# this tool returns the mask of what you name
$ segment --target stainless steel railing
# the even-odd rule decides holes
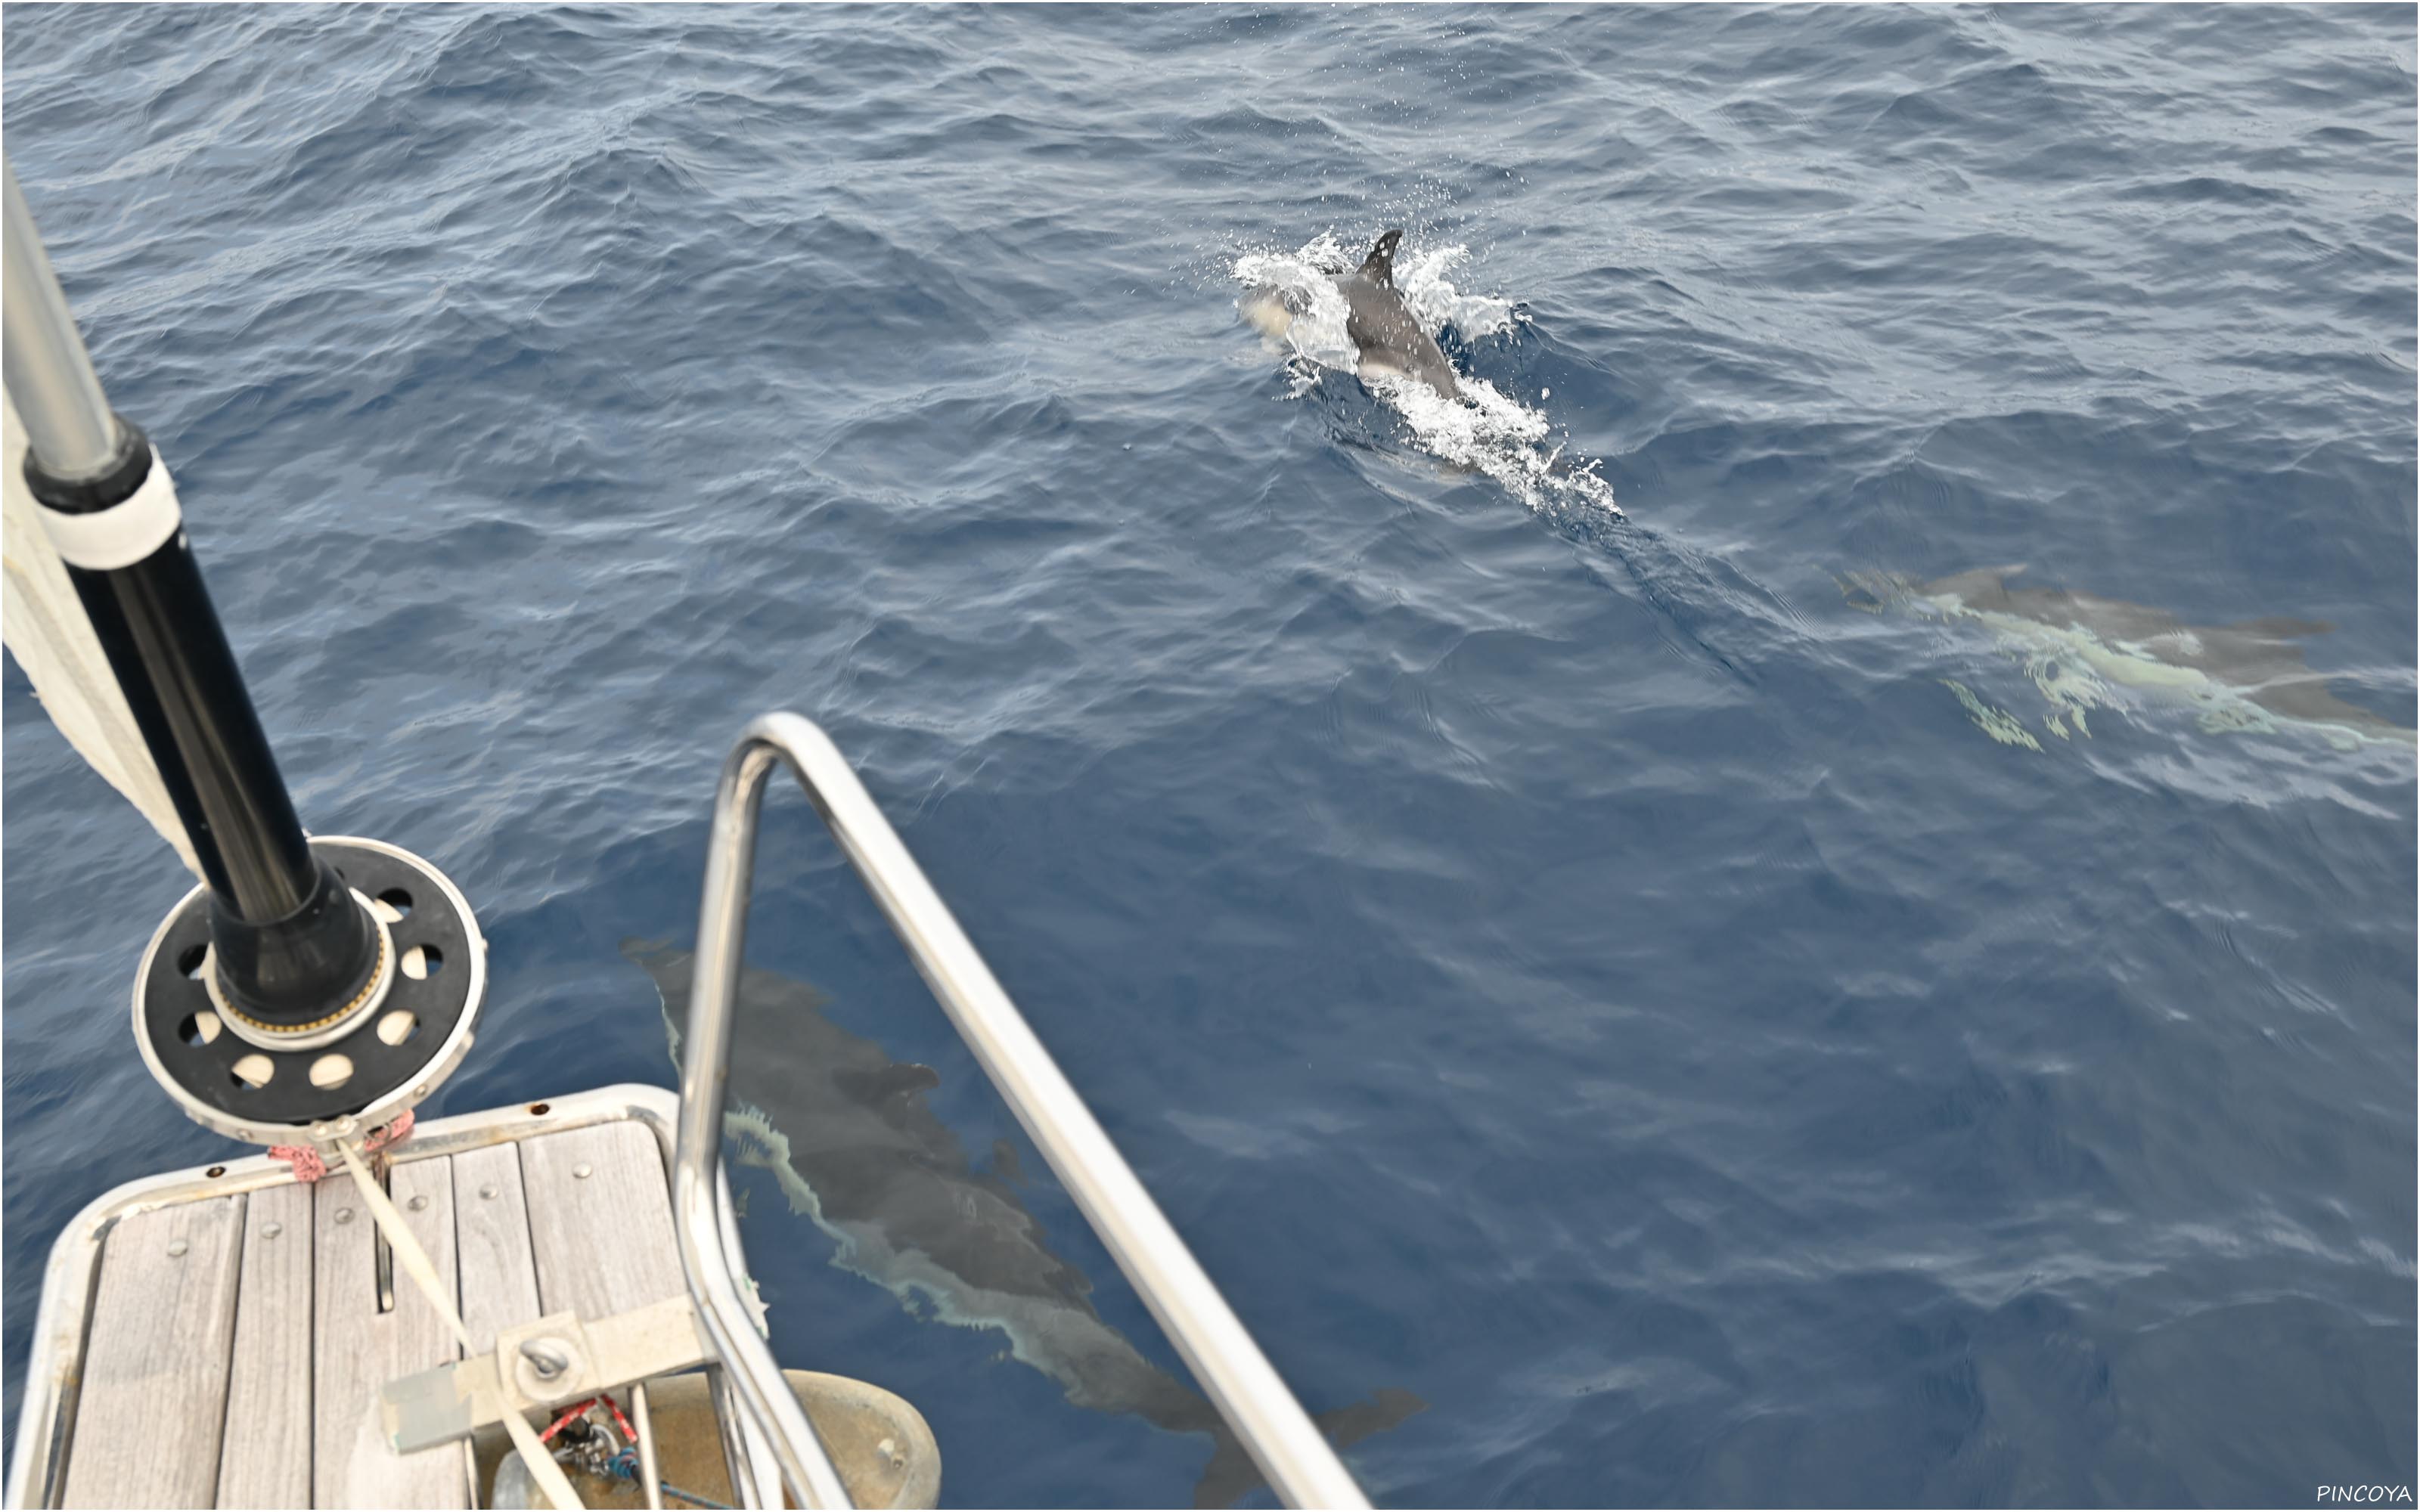
[[[673,1193],[681,1259],[707,1330],[750,1412],[769,1428],[783,1473],[807,1505],[846,1506],[845,1493],[765,1341],[752,1328],[727,1261],[714,1198],[727,1085],[731,1018],[743,951],[758,821],[767,779],[778,761],[790,766],[961,1036],[1279,1496],[1293,1506],[1367,1508],[1366,1498],[1025,1022],[836,748],[815,725],[796,714],[772,713],[750,723],[723,764],[714,810],[685,1046]]]

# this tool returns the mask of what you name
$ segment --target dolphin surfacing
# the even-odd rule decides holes
[[[1329,274],[1345,300],[1347,334],[1358,354],[1360,374],[1365,378],[1404,376],[1424,382],[1446,399],[1463,397],[1455,373],[1435,342],[1404,301],[1394,285],[1393,255],[1404,233],[1398,227],[1382,234],[1357,270]],[[1305,308],[1297,291],[1264,286],[1249,291],[1238,304],[1245,319],[1272,339],[1282,336]]]
[[[1193,1387],[1149,1360],[1093,1306],[1090,1279],[1049,1248],[1040,1225],[1013,1189],[1021,1174],[996,1150],[990,1171],[975,1172],[960,1141],[926,1103],[940,1078],[931,1067],[893,1061],[878,1045],[830,1022],[817,989],[773,973],[744,967],[737,986],[734,1029],[748,1041],[723,1125],[737,1163],[768,1170],[791,1207],[837,1242],[833,1264],[883,1286],[906,1303],[919,1297],[941,1322],[999,1330],[1008,1337],[1014,1357],[1057,1381],[1073,1405],[1137,1416],[1166,1431],[1208,1434],[1215,1448],[1194,1494],[1196,1506],[1226,1506],[1263,1485],[1258,1471],[1211,1403]],[[692,954],[650,942],[625,940],[622,952],[651,976],[661,996],[675,1061],[690,995]],[[1428,1406],[1413,1393],[1390,1389],[1313,1419],[1340,1448],[1395,1425]],[[751,1093],[780,1101],[770,1110],[744,1101]]]

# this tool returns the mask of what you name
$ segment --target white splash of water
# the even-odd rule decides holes
[[[1468,248],[1456,244],[1417,251],[1398,260],[1395,270],[1396,288],[1422,326],[1434,334],[1449,323],[1456,327],[1468,341],[1508,331],[1513,322],[1513,302],[1490,295],[1464,294],[1447,277],[1468,262]]]
[[[1552,517],[1583,508],[1620,517],[1622,513],[1593,461],[1577,465],[1565,461],[1561,444],[1547,445],[1552,424],[1544,411],[1504,393],[1483,378],[1457,372],[1464,397],[1449,400],[1417,378],[1360,372],[1358,353],[1346,331],[1347,305],[1334,277],[1357,266],[1357,258],[1328,232],[1291,252],[1248,253],[1234,258],[1231,276],[1247,290],[1236,301],[1240,313],[1289,357],[1290,398],[1312,393],[1327,370],[1357,377],[1400,416],[1421,449],[1451,465],[1479,471],[1501,483],[1532,510]],[[1433,336],[1450,324],[1469,341],[1509,331],[1516,319],[1511,301],[1493,295],[1463,293],[1450,278],[1469,260],[1467,248],[1455,244],[1406,251],[1397,257],[1395,284],[1407,307]]]
[[[1352,373],[1357,368],[1358,355],[1346,332],[1347,305],[1333,275],[1356,265],[1331,235],[1325,233],[1294,253],[1250,253],[1236,258],[1231,273],[1248,291],[1238,300],[1238,308],[1264,335],[1289,348],[1297,361],[1297,375],[1315,382],[1319,367]],[[1309,390],[1307,385],[1297,385],[1295,396]]]

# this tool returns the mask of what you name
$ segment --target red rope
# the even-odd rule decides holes
[[[591,1397],[575,1404],[566,1411],[548,1427],[540,1436],[540,1443],[551,1442],[552,1438],[566,1427],[582,1416],[596,1404],[597,1398]]]
[[[308,1145],[272,1147],[268,1151],[270,1158],[290,1164],[298,1183],[312,1185],[328,1175],[329,1167],[315,1147]],[[413,1113],[407,1109],[365,1139],[361,1148],[365,1156],[394,1147],[410,1135],[413,1126]]]
[[[271,1159],[285,1162],[292,1165],[297,1182],[303,1184],[316,1183],[327,1174],[326,1164],[312,1146],[278,1146],[271,1148],[268,1153]]]
[[[540,1436],[540,1443],[549,1442],[562,1429],[601,1401],[611,1412],[628,1444],[637,1444],[637,1432],[620,1407],[609,1394],[600,1394],[577,1403],[564,1412]]]

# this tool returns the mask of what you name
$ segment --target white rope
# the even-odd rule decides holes
[[[353,1140],[342,1140],[337,1147],[377,1224],[408,1273],[459,1342],[466,1358],[479,1353],[434,1266],[379,1182],[374,1179]],[[577,1512],[582,1505],[564,1473],[519,1411],[504,1406],[500,1414],[506,1430],[535,1481],[560,1512]]]

